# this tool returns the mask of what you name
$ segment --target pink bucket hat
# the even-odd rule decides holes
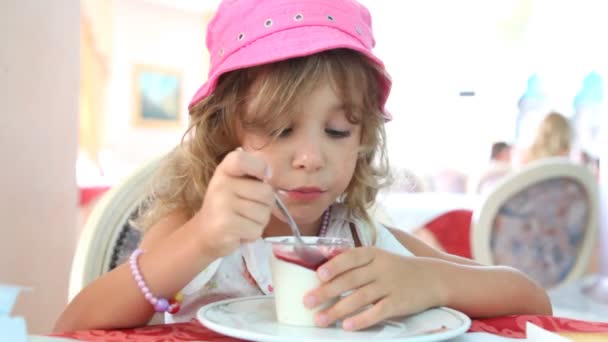
[[[331,49],[346,48],[357,51],[374,63],[383,71],[378,80],[380,91],[380,104],[385,120],[390,120],[391,116],[384,108],[391,86],[391,80],[385,70],[384,64],[372,52],[375,42],[372,33],[371,16],[365,7],[353,0],[222,0],[216,14],[208,25],[206,41],[210,56],[210,67],[208,79],[195,94],[189,105],[189,109],[212,93],[221,75],[230,71],[313,54]]]

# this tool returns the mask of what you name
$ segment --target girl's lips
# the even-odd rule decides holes
[[[292,200],[303,201],[311,201],[316,199],[320,197],[325,191],[319,188],[315,187],[300,187],[302,188],[297,188],[289,190],[285,190],[279,191],[285,194],[288,198]]]
[[[322,192],[324,191],[320,188],[316,187],[298,187],[300,188],[295,188],[287,191],[294,191],[306,193],[313,192]]]

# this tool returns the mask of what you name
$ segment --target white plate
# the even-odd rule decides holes
[[[338,326],[324,328],[291,326],[278,323],[276,318],[274,304],[274,296],[257,296],[225,300],[205,305],[197,311],[197,319],[208,328],[219,333],[233,337],[249,340],[273,342],[278,341],[317,342],[352,341],[362,340],[371,341],[399,341],[416,342],[439,341],[451,338],[465,333],[471,325],[471,320],[461,312],[447,308],[436,308],[414,315],[382,322],[370,328],[360,331],[346,331]]]

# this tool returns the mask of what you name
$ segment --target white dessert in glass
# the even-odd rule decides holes
[[[316,249],[326,258],[320,262],[312,263],[308,260],[303,260],[296,252],[294,248],[294,238],[290,236],[266,238],[266,241],[272,243],[271,268],[273,285],[275,297],[275,305],[278,322],[291,325],[304,326],[314,326],[314,314],[337,302],[337,297],[313,309],[306,308],[303,303],[304,295],[321,284],[316,274],[316,270],[328,260],[349,248],[353,247],[352,241],[339,238],[311,237],[303,237],[304,241],[308,247]]]

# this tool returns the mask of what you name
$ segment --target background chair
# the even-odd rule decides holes
[[[481,174],[477,177],[471,177],[467,192],[475,194],[485,194],[491,190],[501,179],[510,174],[513,173],[513,168],[509,165],[503,165],[499,164],[487,170]]]
[[[433,241],[440,246],[445,252],[466,258],[472,259],[470,226],[471,226],[472,211],[467,209],[455,209],[447,212],[433,219],[424,226],[432,236]]]
[[[120,183],[114,186],[104,194],[91,213],[81,233],[72,264],[69,285],[69,300],[73,299],[83,287],[103,274],[111,270],[126,260],[138,245],[141,237],[139,230],[132,226],[131,220],[135,218],[148,195],[150,190],[149,183],[162,158],[158,158],[148,162]]]
[[[598,219],[598,198],[596,181],[586,168],[572,163],[562,158],[551,158],[532,163],[499,181],[474,213],[471,234],[473,257],[481,263],[492,265],[507,265],[519,269],[534,279],[545,288],[552,288],[579,278],[584,274],[593,249]]]

